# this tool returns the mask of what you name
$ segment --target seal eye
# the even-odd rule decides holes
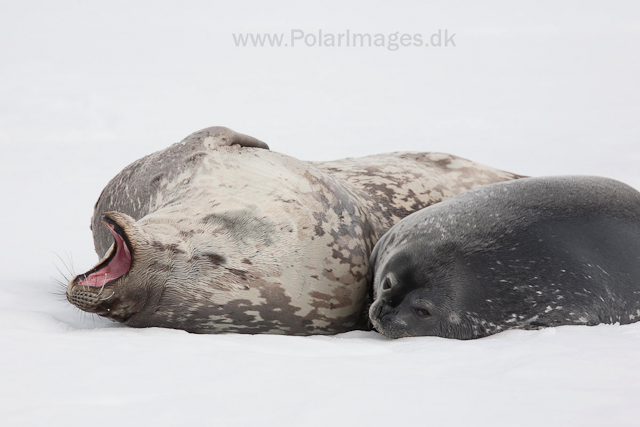
[[[392,287],[392,283],[389,277],[386,277],[383,282],[382,287],[383,290],[388,290]]]
[[[425,318],[430,316],[431,315],[429,311],[427,309],[423,308],[417,308],[417,307],[413,309],[416,315],[421,318]]]

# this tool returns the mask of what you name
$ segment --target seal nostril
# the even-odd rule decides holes
[[[420,308],[414,307],[414,309],[413,309],[417,316],[421,318],[425,318],[431,316],[430,312],[425,308]]]
[[[386,277],[383,282],[382,287],[383,290],[389,290],[392,286],[392,285],[391,281],[389,277]]]

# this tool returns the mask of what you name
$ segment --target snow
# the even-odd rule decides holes
[[[104,3],[2,1],[0,19],[0,216],[3,222],[0,256],[0,425],[195,425],[422,426],[426,425],[495,426],[637,425],[640,414],[640,325],[554,328],[540,331],[511,331],[469,342],[424,337],[389,340],[374,332],[354,332],[331,337],[294,337],[228,335],[204,336],[166,329],[132,329],[79,312],[66,303],[53,279],[61,279],[62,259],[82,272],[97,262],[88,225],[94,203],[105,183],[127,164],[207,126],[224,125],[266,141],[272,149],[301,159],[322,160],[400,150],[448,152],[503,169],[527,175],[590,174],[613,177],[640,189],[638,137],[640,133],[640,26],[640,5],[636,2],[400,2],[326,1],[292,2],[115,2]],[[292,30],[427,33],[446,28],[456,33],[456,47],[383,49],[361,48],[236,48],[230,34],[244,32],[288,32]]]
[[[4,348],[2,356],[2,425],[214,425],[237,426],[260,425],[469,425],[568,426],[635,425],[638,413],[640,325],[554,328],[535,332],[511,331],[478,341],[461,341],[422,337],[390,340],[374,332],[353,332],[331,337],[304,337],[231,335],[195,335],[161,328],[135,329],[81,317],[57,301],[46,283],[26,282],[1,285],[0,338]]]

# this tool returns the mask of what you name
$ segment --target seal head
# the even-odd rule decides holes
[[[117,321],[127,323],[144,309],[157,303],[162,292],[162,278],[157,276],[148,256],[148,249],[149,240],[139,225],[128,215],[116,212],[106,212],[103,217],[103,223],[113,236],[113,243],[103,259],[94,267],[85,273],[75,277],[67,287],[66,296],[69,301],[82,310],[100,315]],[[122,284],[134,280],[143,286],[130,287]]]
[[[441,336],[454,337],[464,333],[458,329],[467,327],[461,320],[461,315],[465,310],[463,295],[465,291],[461,274],[462,270],[455,268],[460,256],[453,246],[443,247],[436,253],[432,253],[431,258],[438,261],[427,264],[424,248],[410,244],[403,247],[403,251],[397,253],[386,262],[383,268],[376,270],[376,279],[375,300],[370,308],[370,318],[374,327],[380,332],[389,337],[396,338],[410,336]]]

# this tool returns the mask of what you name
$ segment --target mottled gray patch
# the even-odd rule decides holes
[[[250,240],[262,242],[266,245],[272,245],[275,232],[275,224],[267,218],[261,218],[256,216],[254,211],[247,209],[240,209],[221,213],[209,214],[202,219],[202,222],[208,225],[218,226],[223,228],[225,232],[229,233],[236,241],[245,243]]]
[[[223,256],[218,254],[212,253],[206,253],[208,254],[203,254],[204,257],[208,258],[211,263],[217,266],[218,266],[222,265],[226,263],[226,258]]]

